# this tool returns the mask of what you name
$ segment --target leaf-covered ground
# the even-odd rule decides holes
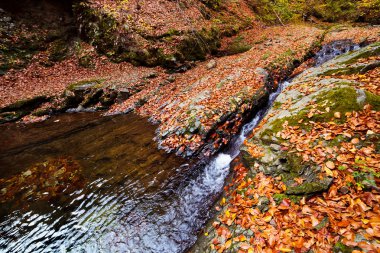
[[[221,52],[243,47],[243,53],[217,58],[204,62],[199,62],[185,66],[182,71],[171,73],[160,67],[151,68],[134,66],[128,63],[112,63],[106,57],[98,55],[90,45],[80,42],[80,53],[90,57],[92,66],[84,66],[80,64],[81,59],[77,52],[67,59],[54,63],[52,67],[41,64],[48,60],[49,50],[35,55],[29,66],[22,70],[12,70],[0,77],[0,105],[5,106],[23,99],[43,95],[59,98],[44,104],[41,109],[51,107],[61,102],[59,97],[66,88],[81,83],[96,81],[103,88],[126,92],[131,95],[123,102],[114,104],[107,114],[119,113],[132,110],[141,115],[149,117],[154,122],[159,123],[158,141],[162,147],[168,150],[176,150],[178,154],[189,155],[203,148],[206,156],[228,143],[232,135],[237,132],[248,112],[253,109],[258,100],[265,98],[270,83],[267,74],[276,82],[292,70],[294,62],[301,62],[320,43],[323,30],[306,25],[294,25],[271,27],[263,27],[257,25],[257,29],[248,30],[230,39],[225,39],[222,44]],[[377,40],[380,28],[344,28],[340,27],[327,33],[326,38],[351,39],[358,41]],[[26,116],[22,122],[31,122],[47,118],[36,116]],[[301,65],[301,69],[308,65]]]
[[[379,68],[372,64],[379,61],[376,56],[365,57],[368,53],[377,55],[378,43],[371,48],[339,58],[331,63],[327,63],[296,78],[278,99],[269,113],[246,141],[242,152],[246,152],[234,167],[234,174],[229,185],[225,186],[225,194],[215,209],[219,212],[206,229],[199,245],[194,250],[198,252],[311,252],[380,252],[380,158],[379,151],[380,121],[378,83]],[[338,72],[344,67],[348,68],[359,65],[360,69],[348,75],[320,75],[326,69],[332,72],[331,68]],[[363,71],[363,66],[374,66],[372,70]]]

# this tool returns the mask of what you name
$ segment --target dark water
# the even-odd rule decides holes
[[[0,181],[1,194],[0,223],[0,251],[5,252],[117,252],[141,252],[130,237],[141,236],[140,240],[147,240],[141,232],[150,216],[165,212],[165,203],[170,203],[174,190],[183,179],[187,169],[186,161],[158,150],[153,138],[155,129],[147,121],[132,114],[112,117],[101,117],[95,114],[65,114],[46,122],[25,126],[15,124],[0,127],[0,174],[3,181]],[[73,175],[73,181],[66,179]],[[65,180],[63,186],[59,180]],[[130,231],[132,226],[136,233]],[[43,162],[48,164],[45,169]]]
[[[154,129],[147,121],[132,114],[109,117],[104,117],[91,113],[84,114],[65,114],[41,123],[26,126],[16,125],[0,126],[0,192],[1,196],[0,221],[0,252],[182,252],[189,248],[197,239],[197,233],[209,216],[209,210],[224,185],[224,181],[229,172],[229,164],[232,159],[232,154],[220,154],[214,158],[203,168],[190,166],[187,161],[158,150],[154,140]],[[232,149],[236,155],[242,140],[240,136]]]

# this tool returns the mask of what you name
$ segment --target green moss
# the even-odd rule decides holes
[[[298,126],[307,131],[311,130],[311,125],[306,123],[310,121],[319,122],[326,122],[333,120],[340,124],[346,121],[345,112],[359,111],[363,107],[357,103],[357,94],[355,89],[350,87],[340,87],[322,92],[314,97],[315,102],[317,105],[317,109],[325,113],[319,114],[315,114],[310,118],[307,116],[312,106],[307,106],[296,114],[294,115],[274,120],[261,134],[261,140],[266,136],[274,136],[275,134],[283,129],[283,124],[287,121],[289,126]],[[374,106],[376,108],[378,108],[380,99],[378,96],[368,93],[367,102]],[[338,119],[334,118],[334,112],[340,112],[342,116]],[[326,112],[326,107],[330,107],[330,111]],[[299,123],[300,119],[304,122]]]
[[[273,108],[274,109],[279,109],[282,105],[282,103],[277,101],[275,103],[274,101]]]
[[[323,0],[325,1],[318,0],[314,0],[314,3],[310,6],[313,6],[312,9],[313,14],[321,18],[326,21],[334,22],[340,20],[355,20],[358,18],[357,5],[356,0]]]
[[[284,199],[288,199],[294,203],[297,204],[299,203],[303,196],[296,195],[282,194],[275,194],[274,193],[273,198],[277,205],[281,203]]]
[[[336,253],[350,253],[355,249],[350,247],[349,247],[345,245],[341,242],[337,242],[334,246],[333,248],[333,252]]]
[[[349,65],[351,66],[346,66],[342,68],[334,68],[326,71],[320,74],[319,76],[325,76],[344,75],[348,75],[360,73],[363,71],[364,67],[363,65]]]
[[[326,191],[329,188],[325,185],[317,182],[307,182],[309,183],[304,183],[300,185],[289,187],[287,188],[286,193],[289,194],[301,195],[310,194],[318,192]]]
[[[21,110],[30,107],[35,107],[35,106],[47,101],[48,101],[48,98],[45,96],[36,96],[36,97],[29,99],[20,100],[12,104],[1,109],[0,108],[0,112],[8,111],[12,111]]]
[[[91,88],[99,88],[103,86],[104,79],[90,79],[88,80],[84,80],[73,83],[68,86],[67,89],[73,91],[73,90]]]
[[[329,221],[329,218],[328,217],[324,217],[320,223],[314,227],[316,230],[320,230],[328,225]]]
[[[48,109],[42,109],[40,108],[38,109],[33,112],[32,111],[32,115],[37,116],[42,116],[50,114],[51,110],[50,112],[50,109],[46,108]]]
[[[178,53],[182,56],[183,60],[206,60],[206,55],[211,53],[216,53],[220,45],[221,32],[217,29],[213,28],[208,30],[203,28],[201,31],[187,33],[185,37],[186,37],[177,48]]]
[[[328,141],[327,144],[330,147],[339,146],[341,142],[346,141],[347,141],[348,138],[343,135],[338,135],[333,139]]]
[[[27,114],[27,112],[19,111],[21,112],[16,112],[12,111],[14,112],[8,112],[0,113],[0,124],[6,123],[8,122],[12,122],[17,120],[21,118]]]
[[[61,61],[68,55],[68,42],[63,40],[58,40],[54,42],[53,42],[49,50],[50,51],[49,60],[54,62]]]
[[[342,116],[341,119],[337,119],[335,120],[341,123],[345,122],[346,118],[344,115],[346,111],[347,112],[357,111],[363,108],[357,102],[357,93],[355,89],[350,87],[342,87],[338,88],[335,88],[331,90],[326,91],[319,94],[315,97],[316,102],[319,106],[318,107],[321,111],[325,111],[324,108],[329,107],[331,111],[321,114],[317,114],[312,117],[311,120],[320,122],[324,121],[328,121],[334,118],[334,112],[340,112]]]
[[[90,55],[85,55],[81,57],[78,60],[79,65],[86,68],[91,68],[95,66],[93,61],[93,57]]]
[[[261,20],[267,23],[272,24],[286,23],[287,22],[300,19],[304,10],[307,6],[300,0],[295,1],[283,0],[251,0],[250,4]]]
[[[267,60],[270,56],[272,54],[268,53],[266,53],[260,58],[263,60]]]
[[[367,91],[365,91],[366,97],[366,102],[371,105],[374,110],[379,111],[380,111],[380,96]]]
[[[246,43],[243,36],[237,36],[228,47],[226,51],[227,51],[227,54],[236,54],[245,52],[251,49],[252,46]]]

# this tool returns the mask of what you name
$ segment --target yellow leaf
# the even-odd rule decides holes
[[[327,176],[333,177],[334,176],[333,173],[329,168],[325,167],[324,169],[326,173]]]
[[[241,236],[239,237],[241,238],[239,238],[241,242],[245,241],[246,239],[247,238],[243,235]]]
[[[288,248],[287,248],[282,247],[278,249],[282,252],[291,252],[292,250]]]
[[[231,239],[230,241],[229,239],[225,244],[225,248],[230,248],[230,247],[232,243]]]
[[[273,217],[269,215],[265,217],[264,218],[265,223],[266,222],[270,222],[272,218]]]
[[[249,248],[248,251],[248,253],[254,253],[253,249],[251,248]]]
[[[230,214],[229,209],[228,211],[227,209],[225,213],[226,217],[230,217]]]
[[[361,219],[362,223],[364,224],[368,224],[369,222],[369,220],[367,219]]]

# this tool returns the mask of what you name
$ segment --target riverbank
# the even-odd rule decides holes
[[[235,161],[231,182],[226,186],[224,195],[215,208],[217,213],[209,223],[192,252],[307,252],[311,250],[318,252],[375,252],[379,250],[379,203],[380,199],[379,184],[379,107],[379,43],[375,43],[356,51],[340,56],[317,67],[308,69],[294,79],[279,97],[260,124],[251,134],[241,149],[241,155]]]
[[[248,51],[238,54],[211,59],[205,62],[195,62],[182,69],[172,72],[159,67],[150,68],[144,67],[136,67],[128,63],[113,63],[103,57],[94,55],[94,68],[83,68],[73,59],[68,59],[48,67],[33,63],[23,70],[11,72],[0,77],[2,83],[0,96],[2,105],[1,114],[3,122],[18,120],[25,123],[42,120],[52,114],[67,111],[84,111],[105,110],[107,115],[132,111],[148,118],[159,125],[156,138],[161,148],[185,156],[199,155],[210,156],[227,145],[250,115],[264,105],[269,93],[280,80],[291,74],[294,69],[314,54],[321,44],[345,39],[364,44],[378,40],[379,28],[373,27],[335,27],[327,31],[307,25],[288,25],[262,28],[246,31],[224,41],[221,50],[236,45],[245,45]],[[302,70],[311,62],[307,62],[298,68],[295,72]]]

